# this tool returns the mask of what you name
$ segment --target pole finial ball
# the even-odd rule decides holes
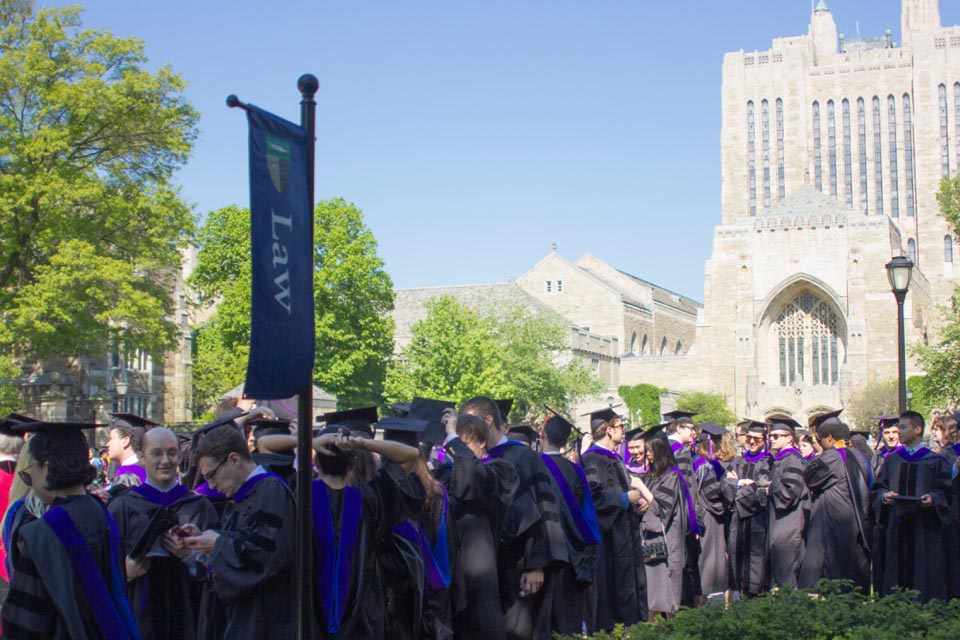
[[[240,102],[238,98],[234,93],[226,97],[226,105],[231,108],[234,108],[238,106]]]
[[[319,88],[319,80],[312,74],[304,74],[297,80],[297,86],[302,95],[307,96],[311,96],[315,95]]]

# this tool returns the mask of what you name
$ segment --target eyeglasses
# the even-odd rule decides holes
[[[769,435],[771,439],[778,438],[784,438],[789,437],[789,434],[785,433],[773,433]]]
[[[745,440],[748,442],[763,442],[764,438],[761,436],[745,436]]]
[[[220,468],[228,459],[228,457],[225,457],[215,466],[213,470],[205,474],[201,474],[205,481],[209,482],[213,479]]]

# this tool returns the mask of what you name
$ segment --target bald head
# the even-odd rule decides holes
[[[142,461],[149,482],[162,488],[170,487],[177,482],[180,459],[180,450],[178,437],[167,428],[157,427],[145,432],[142,441]]]

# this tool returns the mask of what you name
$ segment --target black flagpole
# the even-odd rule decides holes
[[[298,597],[298,640],[309,640],[312,636],[312,608],[313,604],[312,561],[312,444],[313,410],[312,391],[313,383],[311,375],[298,398],[297,461],[297,550],[296,585]],[[315,124],[316,104],[314,97],[319,87],[318,79],[313,74],[304,74],[297,80],[297,86],[301,93],[301,125],[306,133],[307,141],[306,150],[309,208],[308,224],[311,252],[309,263],[312,283],[314,256],[314,175],[315,151]]]

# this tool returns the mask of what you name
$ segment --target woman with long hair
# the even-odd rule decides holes
[[[644,480],[652,495],[649,509],[643,514],[642,527],[645,545],[661,539],[666,542],[667,557],[647,564],[648,606],[651,618],[659,613],[671,618],[676,612],[681,602],[683,586],[683,571],[686,561],[686,550],[685,539],[689,523],[688,506],[680,472],[668,441],[660,436],[652,436],[647,439],[646,450],[649,470]]]

